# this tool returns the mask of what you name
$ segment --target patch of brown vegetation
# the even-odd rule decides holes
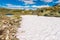
[[[19,25],[21,24],[19,23],[21,19],[20,20],[21,17],[19,15],[19,19],[17,16],[10,17],[6,16],[1,16],[0,19],[0,40],[18,40],[20,39],[16,38],[16,35],[15,35],[17,31],[18,27],[21,27]]]

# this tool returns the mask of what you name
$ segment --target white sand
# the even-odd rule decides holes
[[[38,16],[34,15],[36,16],[30,15],[24,15],[26,16],[22,16],[22,21],[20,26],[22,27],[18,29],[17,38],[19,38],[21,40],[60,40],[60,18],[52,17],[51,17]],[[21,34],[21,32],[22,32],[22,33]]]

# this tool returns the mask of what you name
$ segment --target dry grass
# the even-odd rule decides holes
[[[16,16],[15,15],[10,17],[6,16],[1,16],[0,19],[0,40],[20,40],[16,38],[16,35],[15,35],[20,24],[19,22],[22,20],[20,18],[22,17]]]

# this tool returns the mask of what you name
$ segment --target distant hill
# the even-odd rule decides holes
[[[22,15],[32,15],[45,16],[51,16],[60,17],[60,4],[56,4],[56,5],[51,6],[53,7],[45,6],[44,7],[42,6],[40,7],[35,10],[30,10],[32,9],[28,10],[22,9],[24,10],[20,9],[12,9],[4,8],[0,8],[0,14],[9,14]]]

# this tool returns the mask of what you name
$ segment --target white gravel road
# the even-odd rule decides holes
[[[17,38],[19,38],[21,40],[60,40],[60,18],[52,17],[46,17],[42,16],[30,15],[22,15],[22,17],[21,26],[20,24],[21,28],[19,28],[17,34]]]

